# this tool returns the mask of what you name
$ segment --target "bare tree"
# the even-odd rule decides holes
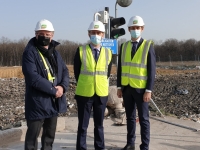
[[[175,39],[168,39],[165,41],[154,42],[154,44],[156,56],[157,61],[169,61],[169,55],[171,60],[172,61],[195,61],[200,60],[200,41],[196,41],[195,39],[190,39],[183,41],[179,41]],[[12,41],[5,37],[1,37],[0,40],[0,66],[20,66],[21,64],[22,55],[25,47],[27,44],[29,40],[29,38],[23,38],[17,41]],[[89,42],[90,41],[86,41],[84,44],[67,40],[57,40],[61,43],[60,44],[57,48],[66,64],[73,64],[73,61],[75,53],[77,49],[80,45],[88,44]],[[122,38],[118,40],[118,50],[119,50],[122,43],[126,42],[126,39]],[[117,57],[114,53],[113,58],[113,64],[116,64]]]

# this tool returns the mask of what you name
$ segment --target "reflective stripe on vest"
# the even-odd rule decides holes
[[[151,46],[152,41],[146,41],[145,39],[136,52],[134,56],[131,61],[131,52],[132,46],[130,41],[125,43],[124,44],[122,48],[121,63],[122,69],[122,73],[121,78],[122,76],[121,84],[124,85],[129,85],[134,88],[144,88],[146,87],[147,75],[147,55],[149,50],[150,44]]]
[[[49,81],[53,83],[55,78],[55,77],[52,76],[50,72],[50,70],[48,66],[44,57],[40,51],[38,50],[39,53],[43,61],[45,67],[47,71],[47,76]]]
[[[107,96],[108,94],[108,81],[107,77],[108,69],[108,64],[110,63],[112,56],[111,50],[107,49],[103,47],[102,46],[101,51],[97,63],[95,60],[93,56],[92,51],[89,46],[90,45],[85,45],[87,46],[83,46],[79,47],[80,58],[82,63],[79,77],[76,89],[76,95],[84,96],[86,97],[90,97],[94,95],[95,93],[99,96]]]

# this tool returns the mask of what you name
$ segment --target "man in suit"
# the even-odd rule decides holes
[[[119,98],[123,97],[124,104],[127,118],[127,142],[125,146],[122,150],[135,150],[135,141],[136,135],[135,137],[136,125],[136,106],[138,111],[139,121],[141,129],[141,141],[140,150],[149,150],[150,132],[149,112],[148,103],[151,98],[151,93],[153,88],[155,77],[156,62],[154,49],[152,41],[148,41],[140,37],[144,29],[144,23],[143,19],[139,16],[134,16],[130,18],[128,25],[128,29],[131,35],[131,40],[122,44],[120,50],[118,62],[117,79],[117,88],[118,86],[117,94]]]
[[[105,110],[108,97],[108,85],[109,87],[108,78],[109,78],[112,64],[112,51],[101,46],[101,41],[104,36],[105,32],[105,27],[102,22],[98,21],[93,21],[90,25],[88,29],[88,35],[90,39],[90,44],[85,45],[78,47],[74,59],[74,72],[77,83],[76,91],[75,94],[75,98],[77,103],[78,109],[78,129],[76,145],[76,150],[87,150],[86,138],[87,134],[87,130],[91,113],[92,107],[93,109],[94,131],[94,144],[95,150],[105,150],[104,135],[103,125],[104,115]]]

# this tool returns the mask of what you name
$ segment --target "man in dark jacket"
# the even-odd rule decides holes
[[[117,85],[118,89],[117,94],[119,98],[123,97],[124,104],[126,112],[127,122],[127,142],[125,146],[122,150],[135,150],[135,142],[136,134],[135,136],[136,124],[136,106],[138,111],[139,121],[141,129],[141,141],[140,150],[149,150],[150,133],[149,112],[148,103],[151,98],[151,91],[152,93],[155,78],[156,62],[154,49],[152,41],[146,40],[141,37],[141,33],[143,32],[144,27],[144,23],[143,19],[139,16],[134,16],[130,18],[128,25],[128,29],[131,35],[131,40],[122,44],[120,50],[118,62],[117,81]]]
[[[25,99],[25,117],[27,121],[27,130],[25,140],[25,150],[37,150],[37,139],[39,135],[41,129],[43,126],[43,131],[41,141],[42,146],[41,150],[51,150],[52,148],[56,130],[57,120],[58,113],[64,113],[67,109],[65,93],[67,90],[69,83],[69,74],[66,65],[62,59],[60,55],[55,49],[55,48],[59,43],[53,40],[54,30],[52,23],[50,21],[43,19],[37,23],[35,30],[35,36],[28,43],[23,54],[22,63],[22,69],[25,79],[26,86]]]

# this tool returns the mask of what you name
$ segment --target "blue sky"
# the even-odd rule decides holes
[[[54,39],[57,40],[61,39],[64,40],[68,40],[76,42],[83,43],[89,40],[87,32],[88,26],[93,20],[94,13],[104,10],[105,7],[109,7],[109,12],[110,16],[115,16],[115,4],[116,0],[0,0],[0,37],[6,37],[11,40],[18,40],[25,37],[30,38],[34,36],[34,29],[38,21],[42,19],[47,19],[52,22],[55,29],[55,34]],[[123,25],[126,31],[126,35],[121,37],[123,38],[130,39],[130,35],[127,29],[127,24],[130,18],[135,15],[139,15],[144,19],[145,27],[142,37],[146,39],[153,39],[156,41],[164,41],[173,38],[179,40],[186,40],[192,38],[200,41],[200,0],[133,0],[132,4],[128,7],[124,8],[124,7],[117,6],[117,16],[126,18],[126,25]]]

